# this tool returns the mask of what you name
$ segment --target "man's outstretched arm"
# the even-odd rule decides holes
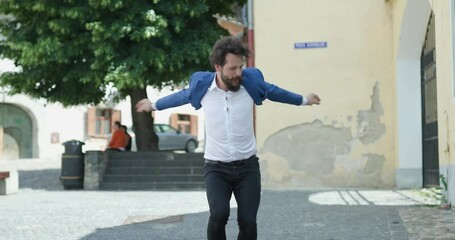
[[[169,108],[180,106],[189,103],[188,96],[189,91],[186,88],[175,93],[169,95],[160,99],[159,98],[157,102],[152,102],[148,99],[143,99],[138,102],[135,106],[137,112],[146,112],[159,110],[163,110]]]
[[[267,94],[266,95],[269,100],[278,102],[291,104],[298,105],[306,105],[310,106],[315,104],[319,105],[321,100],[320,99],[318,95],[314,93],[310,93],[305,96],[300,95],[281,88],[273,84],[267,83],[268,82],[263,82],[265,86]]]

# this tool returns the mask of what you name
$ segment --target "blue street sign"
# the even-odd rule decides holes
[[[295,43],[294,46],[295,49],[314,48],[327,48],[327,42],[298,42],[300,43]]]

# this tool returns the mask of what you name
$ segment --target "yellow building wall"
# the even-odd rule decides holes
[[[416,59],[420,65],[420,56],[415,57],[415,59],[405,52],[404,56],[400,56],[400,50],[407,45],[410,41],[403,43],[403,39],[415,36],[419,34],[405,36],[410,33],[409,28],[419,27],[416,19],[425,20],[428,24],[428,18],[431,10],[435,18],[435,37],[436,59],[437,94],[438,118],[438,134],[439,174],[443,175],[448,185],[447,191],[444,190],[444,184],[440,184],[443,189],[443,193],[451,203],[455,202],[455,156],[453,155],[455,144],[454,136],[455,132],[455,104],[454,77],[453,73],[454,69],[454,27],[453,23],[455,20],[455,4],[450,0],[431,0],[418,2],[413,0],[391,0],[393,10],[394,54],[397,65],[402,66],[409,63],[414,64]],[[411,135],[402,130],[403,126],[398,126],[398,132],[405,133],[408,137]],[[425,10],[421,11],[425,4],[430,10],[427,15]],[[398,150],[403,152],[404,147],[399,143],[397,146]],[[418,47],[422,48],[423,44],[423,39],[416,39],[421,42]],[[400,70],[407,71],[409,68],[404,67]],[[398,82],[402,80],[399,76],[396,76]],[[400,65],[400,62],[405,62],[405,64]],[[411,72],[408,76],[414,76]],[[421,129],[415,129],[415,131],[421,131]],[[408,24],[403,24],[406,20]],[[409,152],[404,151],[406,155]]]
[[[268,101],[256,108],[256,125],[259,154],[262,161],[262,173],[264,187],[276,188],[287,187],[303,188],[312,187],[390,187],[394,185],[396,164],[395,123],[395,94],[393,52],[393,31],[392,4],[386,1],[346,0],[341,1],[321,0],[290,0],[286,1],[263,0],[254,2],[255,59],[256,66],[262,70],[266,81],[297,93],[306,94],[310,92],[318,93],[322,100],[321,106],[301,107],[281,104]],[[293,44],[301,42],[320,42],[327,42],[327,48],[305,49],[295,49]]]
[[[438,110],[438,129],[439,151],[439,160],[440,174],[444,175],[449,185],[449,191],[446,193],[450,202],[455,203],[455,112],[455,102],[454,79],[453,70],[454,72],[454,51],[453,46],[454,42],[453,35],[453,21],[455,20],[453,16],[454,6],[450,0],[444,0],[442,1],[431,1],[432,7],[435,14],[436,28],[435,32],[436,36],[436,53]]]
[[[396,59],[399,46],[399,40],[401,29],[403,18],[404,11],[405,11],[408,0],[392,0],[390,4],[392,5],[392,16],[393,36],[393,53],[394,59]]]
[[[453,76],[452,36],[451,11],[451,6],[450,1],[445,0],[433,2],[433,11],[435,12],[436,30],[436,43],[437,83],[438,105],[438,125],[440,164],[447,165],[453,158],[455,130],[455,114]]]

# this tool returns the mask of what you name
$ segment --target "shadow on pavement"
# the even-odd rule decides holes
[[[261,198],[261,204],[258,215],[258,240],[271,239],[299,240],[330,239],[409,239],[408,234],[399,213],[400,209],[409,208],[398,206],[378,206],[374,205],[356,206],[339,205],[335,206],[311,204],[308,200],[308,196],[315,192],[307,191],[264,191]],[[181,240],[206,239],[206,229],[209,212],[171,216],[124,216],[123,225],[98,229],[82,238],[82,240],[127,239]],[[238,233],[236,208],[232,208],[226,230],[227,239],[236,239]]]
[[[60,177],[61,171],[60,169],[45,169],[41,170],[18,170],[19,178],[19,188],[22,189],[44,190],[53,191],[64,191],[63,186],[60,181]]]
[[[208,212],[204,212],[200,213],[171,216],[153,220],[129,224],[113,227],[97,229],[96,231],[80,239],[85,240],[123,239],[127,240],[131,239],[140,240],[144,239],[165,240],[195,240],[206,239],[206,229],[208,217],[209,216]],[[226,229],[228,239],[236,239],[237,235],[236,222],[231,220],[230,220]]]
[[[353,207],[345,206],[317,206],[307,203],[298,206],[282,197],[279,202],[264,202],[258,216],[258,240],[284,239],[289,240],[312,240],[319,239],[323,240],[336,239],[390,239],[397,235],[402,237],[397,239],[409,239],[403,223],[398,214],[398,208],[393,207],[369,206],[357,206]],[[166,217],[159,219],[98,229],[80,240],[88,240],[128,239],[142,240],[148,239],[161,240],[195,240],[206,239],[206,229],[209,212]],[[226,228],[227,239],[237,239],[238,230],[237,223],[236,209],[231,209],[231,216]]]

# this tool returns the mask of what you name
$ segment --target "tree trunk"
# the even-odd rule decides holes
[[[135,107],[136,103],[141,100],[147,97],[146,88],[142,89],[134,89],[129,91],[129,95],[131,99],[132,118],[133,124],[133,130],[135,134],[136,141],[137,151],[158,151],[158,137],[155,133],[153,128],[154,120],[150,112],[136,112]]]

